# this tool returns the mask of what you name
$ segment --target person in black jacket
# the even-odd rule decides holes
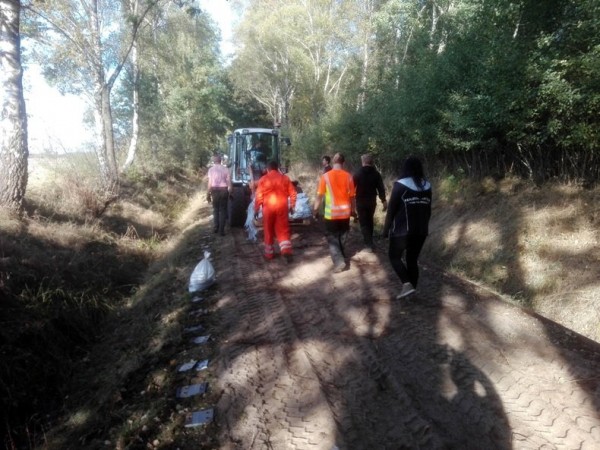
[[[353,178],[356,189],[356,205],[359,223],[365,246],[370,251],[374,250],[373,236],[374,226],[374,215],[376,208],[377,197],[379,197],[383,206],[383,211],[386,211],[387,207],[385,187],[381,175],[373,165],[373,158],[371,154],[363,154],[361,158],[362,167],[354,174]]]
[[[404,285],[396,298],[403,298],[415,292],[419,277],[418,258],[428,234],[428,228],[431,212],[432,189],[430,184],[425,178],[421,161],[415,157],[409,157],[405,161],[401,178],[395,182],[391,193],[383,231],[384,237],[389,237],[389,259],[394,270]],[[402,261],[405,254],[405,262]]]

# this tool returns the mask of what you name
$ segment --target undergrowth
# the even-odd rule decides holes
[[[150,265],[156,260],[162,245],[173,232],[172,219],[177,216],[197,187],[197,176],[184,170],[168,175],[147,173],[134,179],[123,179],[118,198],[107,198],[92,180],[73,168],[85,166],[81,155],[75,159],[51,158],[43,162],[45,178],[32,181],[26,200],[27,216],[20,222],[8,219],[0,219],[0,431],[1,443],[8,449],[34,448],[45,439],[44,434],[57,418],[81,369],[89,360],[89,352],[100,339],[105,339],[112,318],[122,315],[132,297],[138,293]]]

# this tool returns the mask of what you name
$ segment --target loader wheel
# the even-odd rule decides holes
[[[243,227],[246,221],[247,215],[247,209],[250,202],[250,193],[248,189],[242,186],[240,187],[233,187],[229,203],[229,222],[231,227]]]

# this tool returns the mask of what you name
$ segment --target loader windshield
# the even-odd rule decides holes
[[[233,181],[239,181],[246,182],[252,180],[256,180],[266,172],[268,162],[272,160],[279,162],[279,135],[268,130],[252,132],[244,129],[242,133],[236,133],[234,137],[235,155],[234,161],[235,169],[233,177]]]
[[[246,151],[252,162],[259,161],[263,161],[267,162],[274,159],[278,160],[278,136],[262,133],[244,135]]]

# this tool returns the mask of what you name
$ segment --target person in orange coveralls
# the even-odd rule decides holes
[[[274,258],[274,237],[278,241],[281,253],[289,263],[292,259],[292,248],[290,228],[288,217],[288,213],[293,214],[296,202],[297,192],[290,179],[279,171],[279,165],[275,160],[268,163],[268,172],[259,179],[256,191],[254,207],[255,218],[258,218],[259,209],[262,205],[264,241],[264,256],[268,261]],[[288,196],[290,200],[288,210]]]

